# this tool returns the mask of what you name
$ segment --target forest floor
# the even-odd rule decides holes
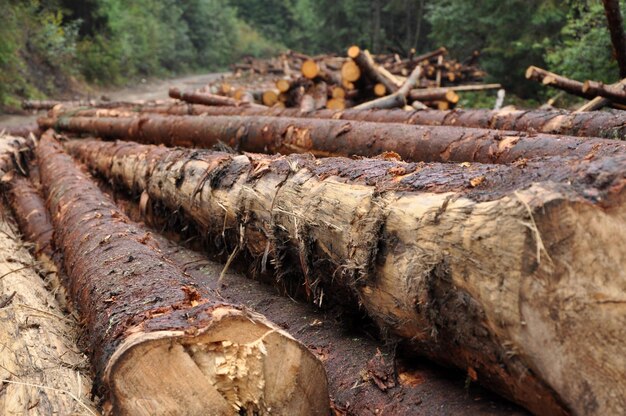
[[[205,73],[207,74],[191,75],[187,76],[161,80],[152,80],[145,82],[140,82],[135,85],[127,87],[112,89],[101,89],[96,91],[92,96],[98,96],[105,95],[113,101],[153,100],[164,99],[168,99],[168,88],[175,87],[184,90],[197,89],[220,77],[223,73]],[[18,125],[33,122],[43,113],[25,113],[23,114],[0,114],[0,128]]]

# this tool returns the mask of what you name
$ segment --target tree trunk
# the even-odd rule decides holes
[[[432,126],[452,126],[488,129],[524,131],[583,137],[595,137],[615,139],[626,139],[626,113],[621,111],[605,112],[571,112],[564,110],[512,110],[508,109],[496,110],[478,109],[442,111],[435,110],[415,111],[410,112],[402,110],[359,110],[349,109],[341,111],[321,110],[303,114],[297,109],[257,109],[174,105],[142,109],[143,114],[151,112],[162,114],[179,115],[238,116],[242,115],[251,116],[297,117],[306,118],[350,120],[359,121],[408,124]],[[69,112],[58,111],[52,115],[57,119],[70,116],[85,117],[134,117],[142,114],[134,111],[106,110],[82,110]],[[49,119],[42,124],[47,127],[54,127],[57,120]]]
[[[65,143],[72,153],[106,176],[132,190],[146,190],[150,198],[187,213],[213,236],[229,236],[261,262],[273,259],[279,277],[301,276],[299,283],[316,303],[328,301],[362,305],[383,329],[405,339],[414,349],[436,360],[470,371],[480,381],[538,414],[565,414],[567,408],[578,414],[612,414],[625,405],[626,394],[624,356],[619,352],[624,342],[624,316],[618,304],[626,279],[623,262],[626,252],[620,236],[626,235],[623,187],[625,156],[598,160],[553,158],[508,165],[411,164],[387,160],[314,159],[303,155],[286,156],[236,155],[190,149],[168,150],[163,147],[81,140]],[[571,305],[554,312],[554,305]],[[603,262],[591,261],[599,255]]]
[[[446,88],[429,88],[425,89],[417,89],[411,90],[409,96],[411,100],[424,101],[446,101],[455,104],[459,101],[459,96],[452,89]]]
[[[45,282],[37,272],[37,264],[19,239],[17,228],[11,224],[11,216],[0,202],[3,219],[0,223],[0,308],[0,386],[0,413],[7,415],[43,415],[98,414],[89,398],[91,384],[86,357],[79,352],[76,343],[79,324],[70,316],[65,314],[50,292],[46,288]]]
[[[607,98],[612,101],[617,103],[626,104],[626,85],[622,85],[621,83],[606,85],[601,82],[587,80],[583,85],[583,92],[591,95],[603,97]]]
[[[536,81],[548,86],[560,89],[577,96],[589,99],[593,99],[596,95],[592,94],[586,93],[583,90],[583,82],[576,81],[531,65],[526,72],[526,78],[530,80]]]
[[[15,136],[27,138],[32,134],[36,137],[40,137],[41,133],[38,125],[34,123],[23,124],[14,126],[0,127],[0,136],[5,135],[11,136]]]
[[[304,347],[261,316],[223,302],[214,292],[197,288],[192,280],[158,251],[152,237],[132,224],[63,153],[60,145],[48,131],[43,137],[37,149],[42,179],[55,229],[55,245],[63,252],[68,290],[82,315],[87,331],[87,339],[97,379],[106,390],[113,414],[176,414],[183,408],[187,414],[206,414],[207,408],[216,414],[237,414],[241,411],[263,414],[328,414],[328,396],[324,371],[319,361]]]
[[[42,120],[42,125],[51,124],[64,131],[88,134],[110,139],[124,139],[173,146],[191,146],[209,148],[221,142],[241,151],[264,153],[311,153],[318,156],[350,156],[354,155],[372,157],[391,151],[397,153],[403,160],[410,161],[508,163],[521,159],[558,155],[584,157],[597,157],[625,152],[626,143],[602,139],[586,139],[568,136],[556,136],[541,134],[530,135],[518,132],[439,126],[422,126],[334,120],[276,117],[226,116],[201,117],[195,116],[145,116],[134,118],[103,118],[71,117],[50,121]]]
[[[622,15],[620,9],[620,4],[619,0],[603,0],[604,8],[613,47],[619,68],[620,78],[626,78],[626,35],[624,32]]]
[[[374,329],[367,325],[366,331],[361,331],[361,321],[348,327],[338,319],[339,314],[336,309],[319,309],[284,296],[277,296],[275,288],[235,273],[226,273],[220,282],[218,278],[223,272],[224,266],[207,260],[205,256],[181,246],[160,236],[155,230],[164,228],[163,219],[175,216],[173,212],[154,207],[149,202],[145,208],[121,192],[112,192],[117,203],[134,221],[145,221],[150,227],[164,255],[172,260],[200,284],[216,290],[230,302],[244,305],[289,329],[299,341],[306,345],[323,360],[328,377],[333,408],[338,415],[396,414],[407,415],[418,413],[436,414],[443,404],[449,412],[461,415],[511,415],[522,416],[525,412],[494,397],[477,387],[467,390],[463,388],[463,374],[454,375],[448,370],[423,362],[417,366],[408,365],[407,360],[396,355],[394,343],[381,343],[365,333]],[[199,230],[197,235],[193,232],[192,237],[203,238],[204,232]],[[173,231],[166,226],[167,236]],[[179,241],[186,238],[175,234]]]

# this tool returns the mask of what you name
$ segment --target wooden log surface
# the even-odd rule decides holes
[[[622,14],[620,8],[620,4],[619,0],[602,0],[608,25],[608,27],[614,52],[619,68],[620,78],[626,78],[626,35],[624,31],[623,20]]]
[[[148,143],[201,147],[209,148],[221,142],[241,151],[264,153],[311,153],[317,156],[350,156],[354,155],[373,157],[388,151],[396,152],[403,160],[410,161],[510,163],[519,159],[557,155],[587,158],[624,153],[626,143],[603,139],[590,139],[568,136],[559,136],[445,126],[426,126],[389,123],[358,122],[328,119],[246,116],[164,116],[153,115],[133,118],[108,118],[72,117],[47,120],[39,120],[42,126],[51,125],[62,131],[94,135],[110,139],[125,139]]]
[[[624,245],[615,240],[626,233],[623,190],[626,156],[600,159],[554,158],[508,165],[410,164],[387,160],[314,159],[300,155],[286,156],[236,155],[189,149],[172,150],[135,144],[78,140],[65,143],[71,152],[116,183],[142,192],[174,209],[182,209],[212,235],[228,235],[256,258],[274,258],[278,275],[287,276],[295,268],[314,302],[358,300],[381,327],[406,340],[411,348],[435,360],[475,372],[477,380],[538,414],[602,414],[619,412],[625,405],[625,357],[620,353],[626,324],[619,300],[625,288]]]
[[[109,400],[108,407],[114,414],[177,414],[182,407],[187,414],[205,414],[208,407],[216,414],[237,414],[241,411],[253,411],[259,414],[327,414],[329,406],[326,379],[322,365],[306,348],[261,316],[225,302],[214,292],[197,287],[192,279],[161,254],[151,236],[131,223],[72,162],[49,131],[44,135],[36,150],[43,184],[55,229],[55,245],[62,251],[68,279],[67,288],[85,322],[87,342],[99,387]]]
[[[620,83],[614,84],[606,84],[596,81],[588,80],[583,83],[583,92],[591,95],[608,98],[610,100],[617,103],[626,104],[626,92],[625,88],[626,86]]]
[[[583,90],[583,83],[551,72],[531,65],[527,70],[525,75],[527,79],[539,82],[544,85],[560,89],[574,95],[589,99],[595,98],[594,94],[585,93]]]
[[[169,91],[169,97],[194,104],[201,104],[211,106],[230,106],[235,107],[241,105],[249,105],[249,103],[245,103],[230,97],[221,96],[207,93],[187,92],[183,92],[176,88],[171,88]]]
[[[199,230],[183,237],[180,232],[175,213],[155,204],[134,202],[126,193],[112,190],[110,186],[102,185],[129,217],[138,222],[145,221],[159,243],[160,250],[200,284],[216,289],[230,302],[245,305],[267,317],[293,333],[294,337],[306,345],[323,361],[328,376],[333,408],[337,415],[416,414],[436,414],[442,411],[459,415],[524,415],[525,411],[490,394],[474,383],[467,389],[463,386],[467,376],[462,372],[458,373],[433,365],[425,360],[399,356],[394,343],[375,341],[371,334],[376,329],[359,321],[348,326],[337,309],[319,309],[285,296],[279,296],[274,288],[234,272],[223,273],[224,266],[208,260],[205,256],[162,237],[155,230],[165,230],[167,234],[178,241],[194,238],[202,240],[203,231]],[[175,227],[173,236],[168,223]]]
[[[53,118],[77,116],[82,117],[134,117],[146,113],[178,115],[223,115],[230,116],[237,115],[291,117],[302,117],[377,122],[414,124],[418,125],[470,127],[476,128],[535,132],[583,137],[595,137],[615,139],[626,139],[626,112],[616,110],[603,112],[572,112],[564,110],[521,110],[506,108],[499,110],[475,109],[457,109],[448,111],[430,110],[411,111],[397,110],[360,110],[348,109],[340,111],[327,109],[304,114],[297,109],[260,109],[211,107],[194,105],[172,105],[133,110],[124,108],[111,110],[61,108],[51,114]],[[55,122],[51,120],[46,126],[53,127]]]

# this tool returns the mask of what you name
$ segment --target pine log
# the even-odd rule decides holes
[[[376,156],[388,151],[396,152],[403,160],[410,161],[509,163],[522,158],[531,158],[557,155],[590,158],[625,153],[626,143],[604,139],[595,139],[539,134],[530,135],[523,132],[503,131],[445,126],[424,126],[390,123],[356,122],[328,119],[238,116],[172,116],[164,117],[155,115],[130,118],[104,118],[73,117],[50,120],[41,120],[42,125],[54,125],[58,130],[94,135],[109,139],[121,139],[172,146],[191,146],[209,148],[221,142],[241,151],[264,153],[311,153],[318,156]]]
[[[207,93],[183,92],[176,88],[171,88],[168,95],[172,98],[187,102],[193,104],[200,104],[210,106],[232,106],[234,107],[242,105],[249,105],[249,103],[245,103],[230,97],[221,96]]]
[[[414,88],[419,79],[422,75],[423,72],[421,67],[417,66],[412,72],[402,86],[393,93],[387,96],[377,99],[355,106],[354,108],[359,110],[374,109],[403,108],[407,103],[407,98],[412,88]]]
[[[411,90],[409,96],[411,100],[424,101],[446,101],[455,104],[459,102],[459,97],[453,89],[447,88],[442,88],[438,89],[434,88],[428,88],[426,89],[415,89]]]
[[[624,31],[622,14],[621,13],[619,0],[602,0],[604,7],[614,52],[619,66],[620,78],[626,78],[626,35]]]
[[[622,140],[626,138],[626,113],[621,111],[591,112],[572,112],[564,110],[519,110],[507,108],[499,110],[476,109],[443,111],[430,110],[409,112],[401,110],[362,110],[348,109],[343,111],[320,110],[305,114],[296,109],[260,109],[211,107],[187,105],[173,105],[141,109],[143,113],[152,113],[178,115],[234,116],[239,115],[285,117],[303,117],[390,123],[400,123],[433,126],[450,126],[535,132],[583,137],[596,137]],[[51,114],[54,118],[46,121],[43,125],[47,127],[54,127],[56,117],[132,117],[140,115],[138,111],[100,110],[71,110],[60,108]]]
[[[223,273],[224,266],[210,261],[204,256],[160,236],[155,230],[166,228],[167,235],[177,239],[201,238],[206,233],[200,229],[184,237],[180,235],[180,227],[175,226],[175,234],[162,219],[176,217],[175,213],[149,202],[144,206],[132,201],[126,193],[111,190],[107,185],[105,192],[111,192],[118,206],[134,221],[146,221],[158,242],[160,249],[199,284],[218,290],[230,302],[245,305],[293,332],[296,339],[306,345],[323,361],[329,380],[329,388],[335,413],[339,415],[395,414],[399,415],[422,414],[438,414],[441,410],[460,415],[510,415],[523,416],[524,411],[495,397],[474,384],[468,389],[463,387],[465,377],[462,372],[457,373],[431,364],[424,360],[401,357],[394,343],[383,343],[375,340],[366,332],[376,332],[370,325],[357,321],[348,326],[337,309],[319,309],[284,296],[278,296],[275,289],[254,279],[247,279],[239,273]]]
[[[158,251],[152,237],[131,223],[75,165],[48,131],[37,148],[37,156],[55,230],[55,245],[63,252],[68,289],[85,323],[87,338],[97,379],[109,400],[111,412],[115,414],[178,414],[184,408],[186,414],[205,414],[208,408],[215,414],[238,414],[247,412],[261,414],[328,414],[328,396],[325,375],[320,362],[304,347],[261,316],[222,301],[216,293],[196,287],[191,279]]]
[[[526,78],[530,80],[536,81],[548,86],[560,89],[577,96],[589,99],[592,99],[596,96],[593,94],[585,93],[583,90],[583,83],[578,81],[572,80],[563,76],[556,74],[534,66],[530,66],[526,72]]]
[[[37,272],[38,266],[19,238],[17,230],[4,204],[0,203],[2,218],[0,222],[0,329],[0,413],[6,415],[97,415],[98,413],[89,397],[91,385],[86,357],[77,350],[76,342],[79,324],[70,316],[65,314],[50,292],[46,288],[44,280]]]
[[[357,302],[364,307],[383,329],[403,338],[416,350],[436,360],[470,371],[480,381],[538,414],[615,414],[626,408],[626,358],[620,351],[626,339],[621,297],[626,285],[626,245],[620,241],[626,233],[624,208],[625,156],[595,160],[554,158],[508,165],[411,164],[387,160],[314,159],[300,154],[287,157],[230,154],[188,149],[173,150],[136,144],[77,140],[66,143],[71,152],[114,182],[138,191],[146,190],[150,198],[174,209],[182,209],[214,236],[229,235],[253,256],[273,259],[279,276],[287,277],[296,268],[313,301]]]
[[[43,100],[27,100],[22,102],[22,108],[26,110],[49,110],[58,105],[61,105],[75,107],[88,107],[107,108],[130,107],[140,105],[159,105],[166,102],[162,100],[148,101],[144,100],[130,101],[103,101],[93,100],[71,101]]]
[[[608,98],[610,100],[617,103],[626,104],[626,85],[622,85],[621,83],[605,85],[604,83],[596,81],[588,80],[584,82],[582,89],[584,93],[591,95]]]
[[[386,78],[384,74],[379,71],[377,66],[367,51],[361,50],[357,45],[349,47],[348,56],[353,59],[360,69],[361,71],[371,82],[383,84],[389,94],[393,93],[398,89],[393,80]]]
[[[39,127],[36,122],[32,122],[34,123],[23,124],[12,126],[0,127],[0,135],[6,135],[16,137],[29,137],[32,133],[35,137],[39,137],[41,134]]]

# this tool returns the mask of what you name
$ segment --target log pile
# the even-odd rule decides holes
[[[43,135],[37,145],[23,138],[0,153],[0,162],[14,168],[2,182],[24,236],[34,244],[34,254],[46,254],[64,273],[61,284],[84,325],[83,337],[102,411],[118,414],[198,413],[210,406],[218,414],[435,414],[446,397],[451,404],[448,413],[489,413],[458,390],[464,382],[479,384],[537,415],[616,415],[626,411],[626,377],[624,295],[626,288],[626,142],[626,116],[618,111],[416,109],[423,103],[458,101],[458,91],[479,87],[453,84],[448,75],[459,69],[442,48],[420,57],[375,56],[353,45],[346,56],[308,56],[291,52],[271,61],[248,60],[233,70],[261,80],[252,86],[222,81],[197,91],[169,90],[173,102],[103,108],[60,104],[37,121]],[[574,82],[533,67],[528,77],[619,104],[620,85]],[[462,372],[459,385],[442,384],[441,368],[415,373],[415,365],[421,358]],[[191,241],[207,255],[185,250],[171,239]],[[490,414],[518,412],[515,406],[499,403]],[[431,65],[438,87],[429,89]],[[35,151],[35,165],[24,158]]]

